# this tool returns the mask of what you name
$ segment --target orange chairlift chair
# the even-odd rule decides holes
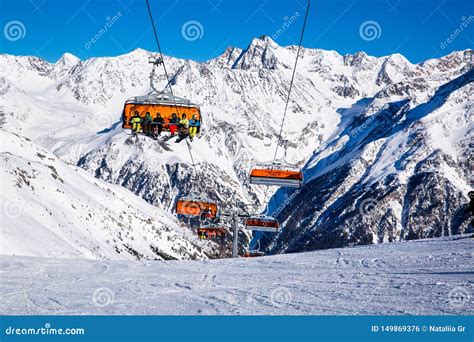
[[[221,225],[214,225],[208,224],[210,225],[203,225],[198,228],[198,235],[200,239],[223,239],[227,235],[227,231],[225,227]]]
[[[279,222],[274,218],[269,216],[261,215],[260,216],[256,216],[250,217],[245,220],[245,229],[254,231],[273,232],[277,233],[280,229]]]
[[[249,258],[265,256],[265,253],[261,251],[255,250],[251,250],[243,253],[243,257],[245,258]]]
[[[300,188],[303,182],[303,173],[297,166],[279,162],[275,162],[273,163],[267,163],[257,164],[252,166],[249,174],[250,182],[251,184],[272,186],[271,185],[286,187]]]
[[[159,112],[160,113],[165,122],[163,126],[163,130],[169,130],[169,124],[173,113],[177,114],[178,118],[181,119],[182,114],[186,114],[187,119],[191,119],[194,114],[201,124],[198,128],[199,130],[202,125],[202,119],[200,107],[196,104],[187,99],[175,96],[166,90],[158,91],[153,84],[156,66],[162,63],[161,59],[150,59],[150,63],[153,63],[153,67],[150,78],[150,90],[148,94],[143,96],[137,96],[127,99],[124,105],[122,116],[122,128],[127,129],[131,129],[132,127],[130,121],[137,110],[141,118],[145,117],[148,111],[154,120]]]
[[[213,201],[207,198],[200,196],[191,196],[187,197],[183,197],[178,200],[176,204],[176,214],[182,215],[188,217],[199,217],[203,219],[215,219],[219,213],[219,209],[217,204]]]

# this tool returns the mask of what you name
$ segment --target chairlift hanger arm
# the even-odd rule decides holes
[[[154,85],[154,83],[153,81],[155,77],[156,71],[156,67],[159,65],[163,64],[163,58],[161,57],[157,57],[159,58],[151,58],[149,59],[149,63],[153,64],[152,71],[150,77],[150,88],[152,93],[153,91],[157,93],[159,92]]]
[[[149,63],[157,65],[159,65],[163,63],[163,59],[160,57],[156,58],[151,58],[149,59]]]
[[[150,87],[151,91],[150,94],[154,92],[157,93],[164,93],[167,88],[170,88],[170,98],[174,98],[177,100],[182,101],[187,99],[177,97],[173,95],[172,96],[171,81],[174,79],[168,80],[167,78],[167,83],[163,90],[159,91],[156,87],[154,83],[154,81],[156,73],[156,67],[160,65],[164,65],[163,59],[160,57],[156,58],[154,58],[149,60],[149,64],[153,64],[152,71],[150,77]]]

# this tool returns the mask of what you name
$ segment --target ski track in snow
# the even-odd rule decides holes
[[[430,239],[395,243],[248,259],[234,259],[195,261],[102,261],[59,259],[32,257],[4,256],[0,257],[0,314],[86,314],[203,315],[277,315],[342,314],[435,315],[472,314],[474,279],[473,249],[474,241],[472,236]],[[452,302],[450,294],[459,289],[470,295],[461,304]]]

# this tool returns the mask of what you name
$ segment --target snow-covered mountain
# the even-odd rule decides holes
[[[0,246],[1,254],[11,255],[44,256],[68,258],[109,259],[123,260],[138,259],[201,259],[214,254],[212,249],[196,240],[194,234],[171,215],[151,205],[122,187],[99,180],[78,167],[71,167],[46,150],[38,146],[28,139],[2,130],[2,139],[0,149],[1,194],[0,201],[3,210]]]
[[[302,49],[278,158],[305,167],[305,185],[300,191],[250,186],[246,177],[252,162],[269,160],[273,157],[296,52],[296,46],[282,47],[267,37],[253,39],[246,49],[228,47],[223,54],[204,63],[165,57],[165,62],[173,77],[174,92],[201,105],[204,116],[203,135],[191,144],[198,171],[194,172],[186,145],[165,138],[157,142],[143,137],[133,139],[119,127],[124,99],[148,92],[151,52],[138,49],[122,56],[97,58],[81,61],[67,53],[54,65],[35,57],[0,55],[0,98],[3,104],[2,129],[27,137],[67,163],[79,166],[98,178],[127,188],[151,204],[170,213],[178,196],[194,192],[202,193],[220,203],[225,211],[256,203],[255,210],[273,212],[283,224],[283,231],[275,237],[266,235],[261,239],[262,245],[272,253],[454,234],[468,231],[467,219],[462,211],[470,187],[469,139],[472,134],[473,88],[472,49],[455,53],[414,65],[399,54],[378,58],[367,56],[364,52],[342,56],[335,52],[316,49]],[[241,240],[245,245],[251,236],[243,232]],[[165,87],[165,77],[157,76],[157,83]]]
[[[300,191],[279,191],[271,207],[276,209],[272,212],[285,223],[285,229],[275,240],[264,239],[269,249],[274,253],[318,249],[350,245],[389,242],[401,239],[411,239],[458,234],[474,229],[469,223],[469,215],[466,211],[469,200],[467,194],[472,188],[472,155],[474,100],[474,70],[471,65],[462,69],[451,78],[432,73],[425,78],[407,79],[385,87],[372,97],[360,99],[348,108],[341,108],[342,123],[336,135],[325,142],[313,155],[305,166],[306,183]],[[440,61],[439,65],[457,65],[448,58]],[[432,62],[427,62],[420,67],[434,66]],[[439,80],[435,87],[427,81]],[[439,66],[434,70],[443,70]]]

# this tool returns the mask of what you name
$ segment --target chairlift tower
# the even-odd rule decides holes
[[[259,216],[250,213],[245,209],[240,211],[224,212],[220,214],[221,216],[230,217],[231,221],[231,228],[233,236],[232,237],[232,258],[238,258],[238,234],[240,230],[239,221],[243,218],[247,222],[248,219],[256,218],[258,221]],[[255,230],[270,231],[266,228],[261,228],[255,227],[250,230]],[[255,207],[255,204],[247,204],[246,207]]]
[[[220,216],[230,217],[231,221],[231,230],[233,235],[232,238],[232,258],[237,258],[238,256],[238,234],[240,229],[239,228],[239,219],[243,217],[250,217],[250,215],[246,212],[241,212],[233,211],[229,213],[222,212]]]
[[[232,258],[237,258],[238,256],[238,239],[239,225],[237,216],[234,213],[234,215],[232,218],[232,227],[233,235],[232,254]]]

